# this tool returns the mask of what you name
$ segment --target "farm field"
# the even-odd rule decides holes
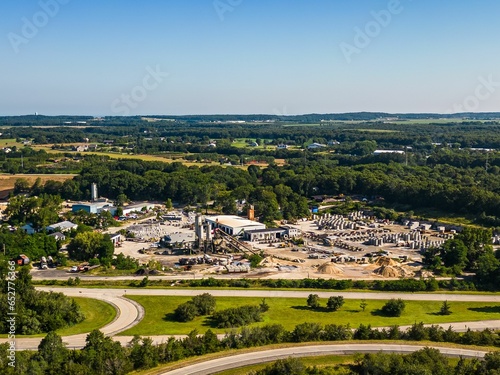
[[[323,325],[328,324],[350,324],[354,329],[361,324],[376,326],[410,325],[416,322],[423,322],[427,324],[468,321],[500,319],[500,304],[494,303],[455,302],[450,303],[452,314],[445,316],[437,314],[441,306],[441,301],[406,301],[406,308],[401,317],[386,317],[381,315],[379,311],[387,301],[367,300],[368,305],[363,313],[360,307],[361,300],[352,300],[346,299],[344,305],[339,311],[331,312],[325,309],[313,310],[307,307],[306,299],[290,298],[271,298],[266,300],[270,310],[263,314],[263,321],[253,325],[282,324],[286,329],[291,330],[298,324],[308,322],[316,322]],[[197,317],[192,322],[180,323],[173,320],[173,312],[178,305],[188,301],[190,297],[155,297],[127,295],[127,297],[141,304],[145,309],[145,318],[136,326],[122,333],[122,335],[135,335],[187,334],[195,329],[202,333],[211,328],[215,333],[225,333],[228,329],[219,329],[212,326],[208,317]],[[236,307],[244,305],[257,305],[261,302],[260,298],[237,297],[225,298],[216,298],[218,311],[232,307]],[[326,298],[319,301],[322,306],[326,306]]]
[[[132,159],[148,161],[158,161],[166,163],[179,162],[189,166],[212,165],[218,165],[220,164],[215,162],[209,163],[205,163],[193,162],[187,161],[181,158],[181,156],[175,158],[175,159],[167,157],[157,155],[135,154],[129,154],[113,152],[103,152],[97,151],[85,152],[54,150],[50,147],[53,145],[44,145],[40,146],[34,146],[31,148],[38,150],[44,149],[47,153],[58,154],[76,154],[89,155],[106,156],[113,159]]]
[[[104,156],[114,159],[130,159],[148,161],[157,161],[167,163],[179,162],[187,166],[221,166],[219,162],[203,162],[189,161],[184,159],[182,154],[177,154],[174,156],[170,154],[165,154],[165,156],[158,155],[136,154],[129,154],[114,152],[89,151],[84,152],[56,150],[52,149],[52,145],[37,145],[32,147],[34,150],[44,150],[48,153],[55,154],[74,154]],[[243,166],[237,165],[231,167],[245,169],[249,166],[247,165],[255,164],[251,162]],[[285,160],[276,158],[275,162],[279,165],[283,165]],[[262,167],[267,167],[268,163],[256,163]],[[222,165],[224,168],[227,165]],[[268,146],[273,148],[275,146]]]
[[[0,148],[8,147],[11,148],[14,146],[18,147],[19,148],[24,146],[21,142],[17,142],[16,139],[9,139],[5,138],[7,139],[0,139]]]
[[[23,178],[27,180],[32,185],[39,177],[42,181],[42,184],[49,180],[53,180],[63,182],[76,176],[76,174],[14,174],[0,174],[0,191],[5,190],[13,189],[15,183],[17,179]]]

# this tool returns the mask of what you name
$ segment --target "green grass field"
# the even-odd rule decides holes
[[[63,336],[75,335],[89,332],[95,329],[100,329],[115,319],[116,315],[116,311],[114,307],[106,302],[90,298],[74,297],[74,299],[81,308],[81,310],[85,316],[85,320],[81,323],[56,331],[58,335]],[[16,335],[17,338],[30,337],[44,337],[46,334],[40,334],[36,335],[25,336],[21,335]],[[0,335],[3,339],[8,335]]]
[[[116,318],[116,311],[114,307],[108,303],[96,299],[77,297],[73,297],[80,306],[85,316],[85,320],[81,323],[58,331],[57,333],[62,336],[78,334],[92,331],[92,330],[101,328],[108,324]]]
[[[257,140],[254,138],[245,138],[241,139],[236,139],[233,143],[232,141],[231,146],[238,148],[245,148],[260,149],[264,149],[263,144],[263,142],[258,146],[254,147],[250,146],[248,142],[254,142]],[[274,146],[268,144],[268,148],[274,148]],[[262,139],[262,141],[268,141],[266,139]]]
[[[364,313],[360,308],[360,300],[345,300],[344,306],[338,312],[320,311],[314,311],[306,307],[306,298],[269,298],[265,300],[270,306],[269,311],[263,314],[263,321],[254,325],[261,325],[278,323],[283,325],[286,329],[291,330],[298,324],[306,322],[316,322],[322,324],[349,324],[355,328],[361,323],[376,326],[410,325],[416,322],[433,323],[440,323],[500,319],[500,303],[490,303],[456,302],[450,303],[452,314],[447,316],[437,315],[442,303],[438,301],[407,301],[405,311],[401,317],[391,318],[380,315],[379,309],[384,305],[386,301],[367,300],[368,305]],[[145,318],[136,326],[122,333],[122,335],[135,335],[186,334],[195,329],[202,333],[211,328],[215,333],[223,333],[227,330],[211,327],[208,317],[199,317],[191,322],[183,323],[175,322],[170,316],[178,305],[191,299],[187,297],[156,297],[127,295],[127,297],[143,305],[145,309]],[[228,297],[226,298],[216,298],[218,310],[249,304],[255,305],[261,302],[261,298]],[[321,299],[321,305],[326,306],[326,299]]]

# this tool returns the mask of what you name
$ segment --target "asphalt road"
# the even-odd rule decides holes
[[[400,298],[405,300],[448,301],[481,302],[496,302],[500,303],[500,294],[446,294],[442,293],[436,294],[416,293],[352,292],[330,291],[331,292],[313,291],[264,290],[220,289],[192,289],[188,288],[182,289],[103,289],[77,288],[44,287],[37,287],[38,290],[46,291],[61,292],[73,296],[78,296],[82,294],[92,296],[91,298],[96,298],[100,295],[118,297],[125,294],[136,295],[165,296],[194,296],[204,293],[209,293],[215,296],[228,297],[293,298],[307,298],[310,293],[318,294],[319,298],[327,298],[331,296],[342,296],[346,299],[362,299],[383,300],[393,298]]]
[[[334,345],[320,345],[296,347],[253,352],[249,353],[228,356],[198,363],[174,370],[164,372],[159,375],[207,375],[235,368],[274,361],[285,358],[292,357],[316,356],[329,355],[346,355],[360,352],[365,353],[381,352],[407,354],[424,348],[424,346],[380,344],[336,344]],[[447,356],[470,358],[483,358],[486,352],[462,349],[437,347],[441,353]]]
[[[98,299],[109,303],[113,305],[117,311],[117,315],[113,321],[100,330],[107,336],[113,336],[135,325],[141,321],[144,315],[144,310],[142,306],[131,300],[124,297],[124,290],[101,289],[84,289],[80,288],[76,289],[68,288],[37,288],[46,291],[61,292],[70,297],[84,297]],[[16,350],[36,350],[42,338],[37,338],[16,338]],[[63,342],[70,348],[81,348],[85,345],[85,341],[88,333],[81,334],[63,337]],[[7,339],[0,339],[0,343],[7,342]]]
[[[78,288],[37,287],[38,290],[57,292],[61,292],[69,296],[95,298],[112,304],[117,309],[117,316],[115,320],[101,329],[104,334],[124,344],[131,340],[133,336],[116,336],[121,332],[125,331],[138,323],[144,317],[144,310],[140,305],[125,297],[126,294],[135,295],[164,296],[193,296],[206,292],[216,296],[229,297],[233,296],[244,297],[277,298],[281,297],[306,298],[312,292],[306,291],[226,290],[160,289],[100,289]],[[347,299],[377,299],[400,298],[407,300],[415,300],[487,302],[500,302],[500,295],[434,294],[386,293],[336,292],[314,292],[322,298],[327,298],[333,295],[341,295]],[[500,320],[451,323],[440,324],[446,329],[451,325],[454,330],[459,331],[471,330],[500,329]],[[80,348],[84,346],[87,333],[64,337],[63,341],[71,348]],[[21,350],[37,348],[41,338],[17,338],[17,348]],[[166,342],[171,335],[160,335],[151,337],[155,343]],[[6,342],[8,339],[0,339],[0,342]],[[408,328],[402,325],[402,329]]]

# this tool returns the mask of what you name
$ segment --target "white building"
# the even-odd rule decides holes
[[[250,241],[265,241],[282,240],[286,240],[290,238],[299,237],[301,234],[301,230],[297,229],[290,226],[282,226],[278,228],[263,229],[251,230],[245,232],[245,238]]]
[[[238,216],[230,215],[220,215],[216,216],[208,216],[204,218],[209,223],[212,230],[218,228],[228,234],[233,235],[238,235],[242,234],[247,231],[253,230],[266,229],[265,224],[246,219]]]
[[[308,144],[308,149],[318,149],[327,147],[326,145],[318,143],[313,143],[309,145]]]
[[[123,207],[123,215],[128,215],[134,212],[139,212],[148,211],[154,208],[154,204],[146,203],[136,203],[138,204],[133,204]]]
[[[50,234],[47,236],[54,237],[56,241],[63,241],[67,238],[66,237],[63,233],[59,232],[55,232],[55,233]]]
[[[110,239],[114,246],[116,246],[122,241],[121,236],[121,234],[117,233],[116,234],[110,235]]]
[[[78,225],[69,221],[64,221],[58,223],[47,226],[46,229],[49,232],[66,232],[75,229],[75,231],[78,227]]]
[[[405,152],[406,151],[398,150],[375,150],[373,154],[375,155],[388,154],[404,154]]]

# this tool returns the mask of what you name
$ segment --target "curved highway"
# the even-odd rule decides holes
[[[114,306],[117,311],[116,319],[101,329],[104,334],[124,344],[131,340],[133,336],[115,336],[118,334],[138,324],[144,315],[144,310],[139,304],[125,297],[126,294],[137,295],[162,296],[194,296],[205,292],[219,297],[256,297],[277,298],[281,297],[300,298],[306,298],[312,292],[308,291],[258,290],[216,290],[174,289],[100,289],[78,288],[39,287],[36,289],[49,292],[61,292],[68,296],[93,298],[108,302]],[[400,298],[407,300],[420,300],[476,302],[500,302],[500,295],[434,294],[388,293],[338,292],[321,292],[316,292],[322,299],[334,295],[341,295],[347,299],[377,299]],[[458,331],[490,329],[500,329],[500,320],[450,323],[441,324],[442,327],[447,328],[451,325],[454,330]],[[85,344],[87,333],[63,337],[63,341],[70,348],[82,348]],[[21,350],[37,348],[41,338],[17,338],[17,349]],[[165,342],[171,335],[151,336],[155,343]],[[0,339],[0,342],[6,342],[8,339]],[[401,326],[402,330],[409,326]]]
[[[44,291],[61,292],[70,297],[79,297],[92,298],[104,301],[113,305],[116,310],[117,314],[113,321],[100,329],[106,336],[113,336],[123,331],[132,327],[140,322],[144,316],[144,311],[143,307],[134,301],[123,297],[125,290],[101,289],[45,288],[36,288]],[[18,338],[16,340],[16,350],[32,350],[37,349],[42,338],[38,337],[34,338]],[[84,348],[88,333],[68,336],[63,337],[63,342],[70,348]],[[9,339],[0,339],[0,343],[7,342]]]
[[[321,356],[326,355],[346,355],[356,353],[376,353],[380,352],[406,354],[425,348],[422,346],[415,345],[367,344],[334,344],[332,345],[325,345],[303,346],[280,349],[267,350],[227,356],[194,364],[177,369],[160,373],[160,375],[208,375],[235,368],[238,368],[263,363],[270,362],[289,357]],[[439,350],[443,355],[455,357],[474,358],[483,358],[486,352],[480,351],[454,348],[434,347]]]

